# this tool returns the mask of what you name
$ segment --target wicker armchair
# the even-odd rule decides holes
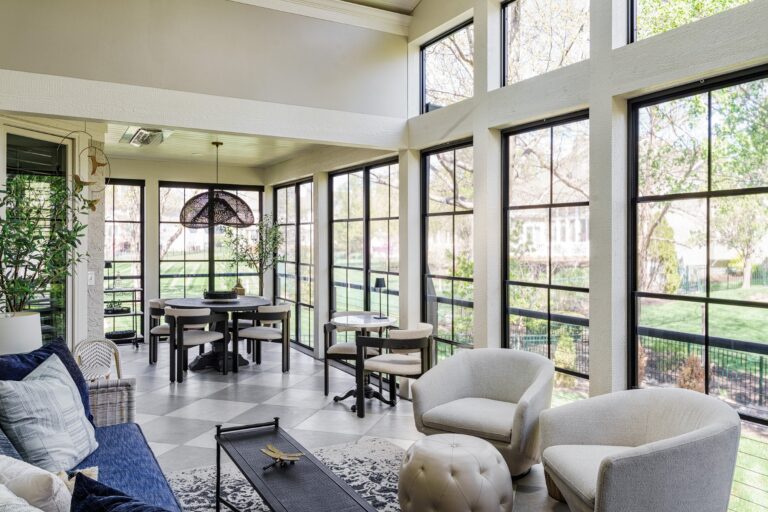
[[[90,403],[95,426],[100,427],[126,423],[131,423],[135,421],[135,397],[136,381],[133,377],[124,379],[99,380],[88,383]]]

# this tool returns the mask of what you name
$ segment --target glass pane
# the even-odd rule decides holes
[[[509,206],[541,205],[550,203],[550,128],[509,136]]]
[[[286,212],[285,210],[286,221],[284,221],[288,224],[292,224],[296,222],[296,194],[295,187],[291,186],[286,188]]]
[[[388,270],[389,242],[389,236],[388,227],[389,221],[371,221],[369,225],[370,233],[370,268],[374,270]]]
[[[209,249],[208,242],[208,229],[194,229],[184,228],[184,238],[186,258],[189,260],[208,259],[208,253]]]
[[[361,170],[360,172],[350,173],[349,176],[349,218],[359,219],[363,218],[364,212],[364,195],[363,174]]]
[[[159,191],[160,219],[161,222],[179,222],[181,210],[185,202],[184,193],[184,188],[166,187],[161,187]]]
[[[388,223],[389,229],[389,271],[394,272],[399,272],[399,220],[395,220]]]
[[[369,172],[370,180],[369,190],[370,212],[371,218],[384,218],[390,216],[389,206],[390,202],[389,196],[390,192],[389,181],[389,166],[371,168]]]
[[[670,294],[699,295],[706,293],[706,201],[702,199],[686,200],[639,204],[637,209],[638,229],[637,250],[638,266],[637,270],[638,290]]]
[[[453,341],[458,343],[470,345],[473,344],[473,318],[474,312],[472,307],[465,307],[456,305],[454,308],[454,316],[453,320],[454,326],[454,336]]]
[[[399,182],[399,164],[393,164],[389,166],[390,170],[390,184],[391,188],[390,199],[390,216],[395,217],[399,217],[399,195],[400,191]]]
[[[474,37],[473,26],[469,25],[445,37],[422,50],[424,73],[424,111],[430,111],[440,107],[449,105],[473,96],[474,82],[473,41]]]
[[[357,221],[348,223],[349,248],[348,265],[357,268],[363,268],[364,258],[363,221]]]
[[[300,275],[300,301],[304,303],[311,304],[313,303],[313,280],[312,267],[308,265],[299,265]]]
[[[589,58],[589,0],[516,0],[505,7],[505,27],[507,46],[507,84],[515,83]]]
[[[141,187],[129,185],[114,185],[114,216],[110,220],[139,222],[141,219]],[[108,210],[110,215],[113,212]]]
[[[582,231],[589,222],[589,206],[578,207],[556,208],[551,209],[551,230],[552,236],[551,247],[552,283],[559,285],[589,288],[589,262],[590,250],[588,237]]]
[[[636,39],[640,40],[684,25],[740,5],[747,4],[751,0],[666,0],[661,2],[657,0],[636,0],[636,24],[637,30]]]
[[[703,191],[707,190],[708,133],[707,108],[707,94],[701,94],[666,102],[640,109],[639,116],[638,148],[639,192],[641,196]]]
[[[164,223],[160,225],[160,259],[184,259],[184,228],[179,224],[166,224]]]
[[[449,216],[435,216],[427,219],[427,242],[426,246],[427,254],[427,273],[444,276],[453,276],[453,261],[454,257],[453,240],[453,217]]]
[[[710,203],[710,226],[711,248],[710,286],[711,296],[726,299],[768,302],[768,230],[768,195],[745,195],[720,198],[711,198]]]
[[[768,138],[768,79],[749,82],[718,90],[712,92],[712,189],[717,190],[768,186],[768,154],[765,149]]]
[[[354,311],[360,311],[365,309],[364,303],[365,283],[362,271],[354,270],[350,270],[348,273],[349,284],[348,295],[348,309]]]
[[[704,341],[704,305],[690,302],[641,298],[637,303],[638,315],[638,381],[641,387],[672,386],[704,391],[703,345]]]
[[[455,253],[454,270],[454,276],[459,277],[472,278],[474,275],[473,242],[473,215],[456,215],[454,218],[454,227],[455,231],[454,236]]]
[[[105,235],[104,254],[104,258],[105,262],[109,262],[114,260],[114,224],[108,221],[105,224]]]
[[[553,203],[563,203],[584,202],[589,200],[589,120],[583,120],[553,127]]]
[[[473,185],[473,147],[468,147],[456,150],[455,154],[456,182],[456,196],[455,200],[456,210],[472,210],[474,198]]]
[[[276,222],[280,224],[285,224],[287,221],[287,188],[281,188],[276,190],[276,207],[277,215]]]
[[[214,263],[215,269],[215,275],[214,286],[215,290],[232,290],[236,284],[237,278],[237,265],[233,262],[228,261],[226,262],[220,262],[218,261]]]
[[[509,241],[509,280],[546,284],[549,278],[548,274],[549,216],[549,209],[536,209],[514,210],[508,211]]]
[[[297,282],[296,265],[288,262],[285,266],[285,271],[284,286],[282,298],[287,300],[294,301],[297,299]]]
[[[113,225],[114,235],[114,260],[123,260],[136,261],[141,260],[141,225],[134,223],[116,223]]]
[[[428,167],[427,186],[428,201],[427,208],[428,213],[445,212],[453,211],[454,198],[454,172],[455,156],[453,151],[446,152],[428,155],[427,162]]]
[[[305,223],[309,223],[313,222],[313,184],[310,182],[299,184],[300,206],[300,222]]]
[[[332,264],[340,266],[348,266],[347,247],[347,231],[348,225],[344,222],[333,223],[333,259]]]
[[[556,374],[552,398],[552,407],[556,407],[561,405],[565,405],[572,402],[589,398],[589,380],[584,378],[576,377],[557,372]]]
[[[426,312],[427,323],[429,323],[436,327],[436,336],[444,339],[451,340],[453,336],[453,328],[452,283],[450,279],[427,278],[425,290],[427,307]]]
[[[313,261],[313,225],[299,225],[300,232],[299,247],[299,257],[302,262],[311,264]]]
[[[117,185],[107,185],[104,192],[104,196],[103,203],[104,201],[105,221],[108,222],[114,220],[114,191]]]
[[[512,349],[531,351],[548,358],[547,319],[547,290],[540,288],[513,286],[508,286],[508,299],[509,345]]]
[[[349,207],[348,202],[349,198],[348,183],[348,174],[340,174],[331,177],[333,194],[333,220],[345,219],[349,217]]]

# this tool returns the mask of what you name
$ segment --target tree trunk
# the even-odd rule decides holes
[[[747,289],[751,288],[752,269],[753,265],[750,258],[745,258],[743,268],[743,281],[742,288]]]

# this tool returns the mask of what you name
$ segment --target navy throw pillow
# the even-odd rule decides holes
[[[23,379],[53,354],[57,355],[64,365],[78,388],[83,404],[86,417],[93,422],[91,411],[87,384],[71,352],[61,337],[29,353],[0,355],[0,380],[19,381]]]
[[[77,473],[71,504],[71,512],[169,512],[165,509],[146,504],[124,494],[101,483],[89,478],[81,473]]]

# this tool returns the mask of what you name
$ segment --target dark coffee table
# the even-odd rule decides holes
[[[374,508],[300,444],[279,427],[279,418],[275,418],[273,422],[226,428],[218,424],[216,437],[217,445],[216,510],[220,512],[222,504],[234,512],[241,512],[221,494],[221,450],[223,449],[271,510],[283,512],[345,512],[360,511],[375,512]],[[260,451],[269,443],[285,452],[304,452],[304,456],[294,464],[283,467],[277,465],[265,470],[264,467],[273,463],[272,459]]]

